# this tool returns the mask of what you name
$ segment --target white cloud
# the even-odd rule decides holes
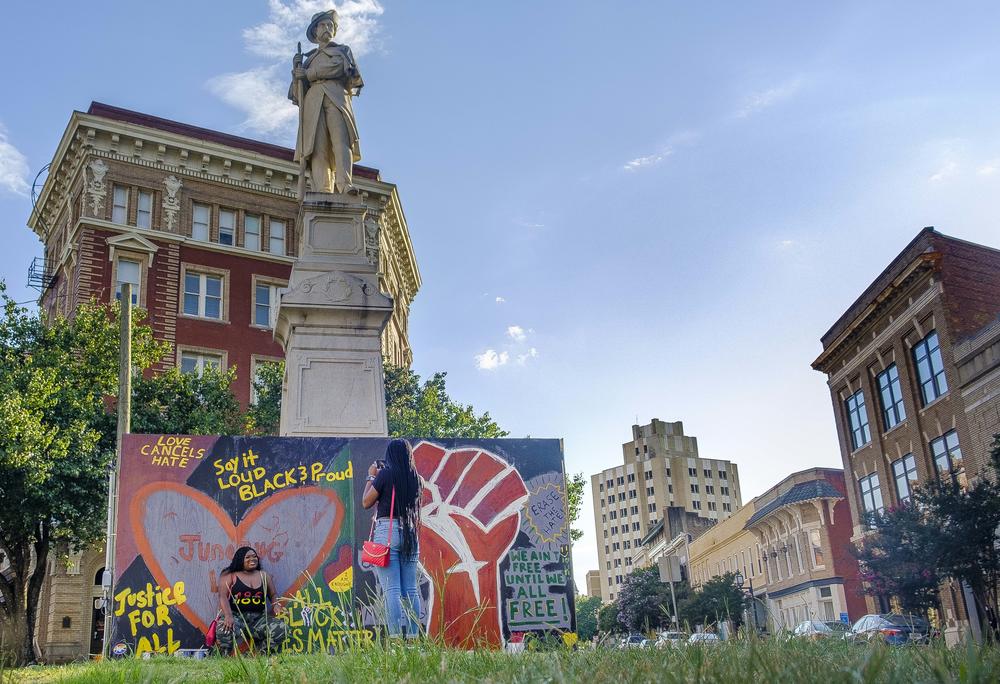
[[[29,169],[26,157],[13,145],[9,142],[5,128],[0,123],[0,190],[5,190],[18,195],[27,196],[29,192],[29,185],[28,181]]]
[[[512,325],[507,328],[507,336],[516,342],[521,342],[526,339],[526,335],[525,330],[520,326],[516,325]]]
[[[955,175],[958,171],[958,163],[952,160],[949,160],[944,162],[940,169],[929,177],[930,182],[939,182]]]
[[[505,298],[501,296],[497,296],[495,299],[496,304],[502,304],[506,302]]]
[[[790,239],[786,239],[778,242],[777,246],[781,249],[788,249],[795,246],[796,242]]]
[[[735,118],[746,118],[783,101],[788,99],[798,91],[802,84],[802,78],[796,78],[769,89],[751,94],[735,114]]]
[[[658,164],[668,157],[674,154],[677,148],[689,147],[695,145],[701,138],[701,132],[693,129],[687,129],[678,131],[670,135],[660,149],[652,154],[635,158],[625,163],[622,168],[626,171],[636,171],[654,166]]]
[[[207,83],[208,90],[228,104],[242,111],[246,116],[242,126],[256,133],[267,134],[286,134],[293,135],[297,124],[298,111],[295,105],[287,99],[286,92],[288,85],[279,75],[279,66],[269,66],[238,73],[224,74],[210,79]]]
[[[529,359],[536,358],[538,354],[537,350],[532,346],[526,353],[518,355],[516,361],[517,365],[524,365]]]
[[[258,134],[294,134],[298,109],[287,99],[291,65],[297,42],[304,42],[303,51],[312,48],[303,35],[310,19],[315,13],[329,9],[334,4],[329,0],[268,0],[269,16],[263,23],[244,29],[243,34],[245,46],[249,52],[267,58],[272,63],[241,72],[225,74],[211,78],[206,85],[211,92],[247,116],[242,126]],[[355,56],[365,55],[376,47],[378,38],[378,19],[384,11],[378,0],[343,0],[337,7],[339,22],[336,41],[350,46]]]
[[[475,356],[476,365],[479,370],[494,370],[499,367],[507,364],[509,360],[509,353],[505,351],[498,352],[492,349],[488,349],[483,353]]]
[[[645,156],[635,158],[627,162],[623,165],[623,169],[627,171],[635,171],[657,165],[664,159],[673,153],[672,149],[667,148],[660,152]]]
[[[978,175],[986,176],[993,175],[997,170],[1000,165],[1000,160],[992,160],[985,163],[978,167],[977,172]]]
[[[385,11],[377,0],[345,0],[336,4],[328,0],[268,0],[269,16],[263,23],[244,29],[243,36],[247,49],[251,52],[267,58],[290,60],[295,44],[300,41],[306,44],[305,31],[313,14],[330,9],[331,5],[335,6],[339,18],[336,42],[349,45],[356,56],[371,51],[376,41],[378,30],[377,18]]]
[[[546,224],[521,219],[517,219],[513,222],[519,226],[528,228],[537,229],[544,228]]]

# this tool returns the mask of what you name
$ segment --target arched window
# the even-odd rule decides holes
[[[105,568],[101,567],[96,574],[93,582],[95,586],[101,586],[103,579],[103,575]]]

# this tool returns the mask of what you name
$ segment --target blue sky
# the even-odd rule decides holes
[[[996,210],[1000,187],[999,5],[992,3],[843,2],[839,3],[519,2],[502,4],[357,0],[344,3],[340,38],[353,46],[367,85],[356,104],[364,161],[398,184],[425,284],[412,308],[411,336],[418,373],[447,370],[452,396],[487,411],[514,436],[563,437],[569,470],[590,474],[621,461],[621,447],[636,419],[683,420],[705,456],[737,461],[746,501],[797,468],[841,465],[825,379],[808,366],[820,351],[819,336],[923,225],[972,241],[1000,246]],[[29,182],[52,155],[71,113],[95,100],[215,129],[287,144],[294,140],[294,112],[283,102],[289,58],[310,13],[329,3],[297,0],[128,3],[93,0],[88,3],[18,3],[6,9],[0,39],[0,216],[5,234],[0,273],[17,300],[30,300],[25,271],[41,246],[26,226]],[[581,523],[587,534],[574,553],[578,580],[598,563],[589,502]]]

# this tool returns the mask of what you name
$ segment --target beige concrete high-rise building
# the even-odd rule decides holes
[[[614,600],[623,580],[635,567],[634,561],[640,554],[641,542],[650,529],[660,521],[668,507],[678,507],[713,521],[725,519],[742,505],[737,466],[729,461],[699,457],[696,437],[684,434],[682,422],[665,422],[655,418],[647,426],[632,425],[632,440],[623,444],[623,464],[610,468],[592,476],[591,481],[601,578],[601,594],[604,601]]]

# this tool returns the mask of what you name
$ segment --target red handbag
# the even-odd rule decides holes
[[[373,541],[376,518],[374,515],[369,539],[363,542],[361,557],[361,562],[372,566],[381,567],[388,567],[390,556],[390,548],[388,544],[377,543]],[[392,523],[393,519],[395,491],[393,486],[390,504],[389,531],[387,541],[391,542]]]
[[[216,631],[217,633],[218,618],[214,619],[208,629],[205,636],[205,645],[210,648],[214,646],[216,642],[217,636]]]

